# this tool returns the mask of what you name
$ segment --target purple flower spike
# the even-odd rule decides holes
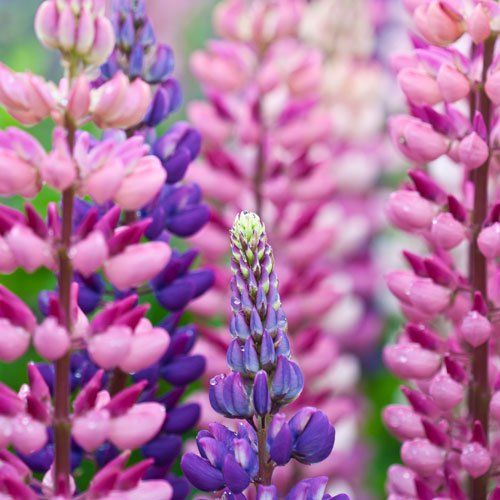
[[[219,423],[210,424],[209,431],[200,430],[197,440],[200,457],[187,453],[181,464],[184,473],[194,486],[205,491],[212,491],[223,488],[222,498],[240,500],[246,498],[243,493],[253,482],[257,489],[257,499],[278,500],[277,488],[271,484],[274,467],[285,465],[293,458],[304,464],[316,463],[326,458],[333,448],[335,433],[325,414],[311,407],[302,408],[288,423],[285,413],[277,413],[282,407],[298,397],[304,385],[303,375],[297,364],[290,360],[290,347],[287,336],[287,323],[280,300],[272,250],[267,241],[264,226],[256,214],[243,212],[237,217],[231,232],[232,261],[231,302],[233,315],[229,327],[232,339],[227,350],[227,361],[232,372],[211,378],[208,396],[213,409],[229,419],[241,418],[236,434]],[[287,498],[294,499],[331,498],[323,495],[327,478],[300,482]]]

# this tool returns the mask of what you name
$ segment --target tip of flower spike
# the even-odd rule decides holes
[[[238,243],[243,240],[250,244],[253,242],[258,242],[265,234],[265,227],[259,216],[255,213],[247,211],[241,211],[236,217],[231,230],[231,234],[234,242],[239,246]]]

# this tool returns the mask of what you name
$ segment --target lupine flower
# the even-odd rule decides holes
[[[400,229],[420,237],[428,246],[429,256],[403,252],[410,269],[390,272],[387,277],[388,288],[396,296],[408,321],[395,344],[385,347],[384,359],[388,368],[401,378],[409,379],[411,386],[401,388],[410,406],[392,405],[384,409],[384,420],[389,430],[402,442],[401,457],[405,467],[392,465],[388,475],[387,488],[390,497],[415,497],[486,498],[489,490],[490,476],[498,457],[494,424],[490,425],[488,414],[495,415],[497,376],[493,368],[498,362],[494,326],[498,295],[494,284],[498,274],[497,255],[498,195],[489,185],[496,175],[495,134],[497,121],[494,76],[496,64],[493,57],[496,36],[490,29],[498,20],[498,8],[493,3],[430,1],[407,2],[421,40],[416,38],[412,55],[395,57],[399,82],[408,100],[411,116],[403,115],[393,118],[390,123],[393,139],[399,149],[415,166],[409,173],[411,181],[390,196],[387,211],[389,220]],[[462,189],[453,191],[442,179],[438,180],[432,162],[446,155],[456,164],[456,175]],[[469,267],[460,265],[455,249],[468,252]],[[460,47],[452,45],[466,33],[473,39]],[[462,102],[473,99],[474,103],[466,115]]]
[[[30,273],[44,266],[57,276],[57,290],[40,293],[39,304],[43,318],[38,319],[21,299],[0,286],[0,360],[13,361],[25,354],[30,345],[48,362],[28,366],[29,382],[16,393],[5,386],[0,386],[0,455],[2,463],[0,493],[8,498],[71,497],[77,494],[83,498],[158,498],[187,497],[189,490],[188,482],[169,473],[182,448],[182,434],[190,430],[199,419],[199,405],[183,401],[185,386],[200,377],[205,367],[204,357],[190,354],[197,336],[193,325],[179,325],[184,308],[213,284],[210,271],[189,269],[198,253],[172,254],[170,237],[193,235],[207,220],[208,212],[201,202],[201,190],[193,184],[180,184],[189,164],[199,152],[200,135],[185,123],[174,126],[164,139],[155,137],[153,128],[180,105],[178,84],[170,76],[173,60],[168,47],[156,45],[142,2],[117,1],[114,21],[126,17],[125,27],[104,17],[104,1],[96,0],[80,2],[47,0],[40,5],[35,20],[36,32],[43,45],[59,50],[66,74],[57,86],[29,73],[17,73],[0,66],[0,104],[25,126],[51,117],[55,124],[52,146],[48,152],[28,134],[13,127],[0,134],[0,195],[32,197],[47,185],[60,194],[62,204],[48,203],[45,218],[28,203],[22,211],[0,206],[0,270],[6,274],[21,268]],[[156,295],[170,313],[158,327],[145,317],[150,306],[140,303],[138,295]],[[86,491],[81,491],[72,476],[74,470],[91,457],[98,468]],[[140,58],[135,49],[130,65],[124,64],[123,53],[128,52],[130,36],[139,40],[148,64],[146,72],[137,71]],[[125,469],[131,450],[140,450],[145,459]],[[89,122],[106,131],[94,136],[77,128]],[[160,378],[172,386],[165,394],[158,394]],[[96,67],[103,65],[100,76],[93,80]],[[109,65],[118,58],[118,65],[110,74]],[[41,483],[30,472],[44,473]],[[19,458],[5,450],[11,446]]]
[[[264,225],[255,213],[242,212],[237,217],[231,231],[231,298],[232,318],[230,323],[231,343],[227,352],[227,360],[232,372],[214,377],[210,383],[209,393],[211,405],[216,412],[228,418],[240,419],[236,433],[219,423],[210,424],[209,431],[201,430],[197,437],[198,455],[191,453],[184,455],[181,464],[184,474],[195,487],[204,491],[222,491],[226,495],[240,495],[252,484],[256,485],[258,498],[277,498],[277,489],[271,485],[274,467],[286,465],[292,458],[306,464],[318,463],[327,458],[333,447],[336,432],[324,413],[311,407],[302,408],[289,420],[280,410],[298,397],[304,386],[303,375],[298,365],[292,361],[287,332],[287,323],[281,303],[272,250],[267,240]],[[297,491],[313,491],[314,479],[298,485],[290,494],[290,498],[296,498]],[[324,492],[326,478],[321,478],[318,490]]]
[[[380,84],[382,67],[371,55],[374,40],[365,2],[351,1],[228,1],[218,4],[212,21],[219,38],[208,42],[204,50],[194,52],[190,65],[206,96],[205,101],[191,103],[187,113],[203,135],[202,157],[186,176],[200,184],[212,207],[209,223],[193,240],[209,264],[217,263],[214,290],[193,304],[200,315],[211,317],[215,313],[227,319],[228,282],[226,233],[238,211],[254,209],[267,224],[282,279],[281,296],[289,318],[290,340],[306,377],[310,380],[301,397],[304,404],[319,407],[338,423],[339,435],[347,428],[357,427],[363,402],[355,388],[361,359],[369,355],[382,326],[373,301],[376,276],[370,253],[371,240],[378,229],[380,208],[372,195],[382,167],[381,156],[386,147],[381,137],[384,116]],[[357,490],[363,468],[357,438],[350,431],[345,446],[322,472],[332,478],[340,474]],[[207,381],[221,369],[227,346],[222,329],[204,328],[199,350],[218,362],[208,365]],[[338,467],[349,462],[349,476]],[[306,475],[311,472],[305,467],[294,473]],[[349,30],[344,30],[346,19],[351,21]],[[346,411],[338,412],[336,400]],[[337,373],[344,375],[341,387]]]

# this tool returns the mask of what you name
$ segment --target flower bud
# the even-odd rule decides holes
[[[395,345],[390,345],[385,347],[383,353],[384,362],[391,371],[401,378],[407,378],[424,379],[432,377],[439,369],[441,364],[441,357],[436,353],[422,348],[419,344],[413,343],[402,343]]]
[[[320,462],[330,455],[335,441],[335,430],[324,413],[314,408],[307,407],[298,411],[289,421],[289,426],[294,440],[292,456],[298,461],[305,464],[310,464]]]
[[[495,223],[482,229],[478,237],[478,245],[481,252],[487,259],[494,259],[500,256],[500,222],[495,222]]]
[[[209,395],[211,404],[215,411],[231,418],[247,418],[253,416],[253,410],[248,393],[241,374],[237,372],[231,372],[228,376],[220,375],[215,377],[210,380]]]
[[[416,496],[415,481],[415,473],[411,470],[399,464],[395,464],[390,466],[388,470],[388,479],[390,492],[405,497],[412,497]]]
[[[497,390],[492,396],[491,400],[490,401],[490,413],[493,418],[498,421],[500,421],[500,391]]]
[[[387,205],[386,212],[389,220],[396,226],[406,231],[411,231],[425,229],[431,225],[436,209],[435,205],[423,198],[416,191],[410,191],[400,190],[391,194]]]
[[[72,117],[77,122],[85,118],[89,111],[90,105],[90,85],[88,80],[85,75],[81,75],[72,86],[68,99],[67,111]]]
[[[413,272],[405,270],[398,270],[390,272],[386,275],[387,285],[392,294],[402,302],[405,303],[409,303],[409,297],[410,289],[412,285],[417,278]]]
[[[456,12],[448,2],[440,0],[433,0],[426,9],[424,18],[419,17],[416,19],[418,27],[429,42],[439,45],[447,45],[456,41],[464,32],[463,20],[459,13]]]
[[[20,326],[16,326],[6,319],[4,318],[0,318],[0,360],[7,362],[11,362],[22,356],[28,349],[30,342],[30,333]]]
[[[431,229],[431,235],[433,240],[437,245],[446,250],[450,250],[460,244],[465,239],[466,233],[465,227],[448,212],[443,212],[433,219]]]
[[[45,159],[40,166],[40,173],[43,180],[49,185],[60,191],[67,189],[75,181],[77,174],[76,166],[68,148],[67,143],[66,132],[60,128],[56,128],[54,134],[53,145],[54,149]]]
[[[143,319],[136,328],[133,335],[128,353],[124,359],[120,362],[119,366],[123,371],[131,373],[137,372],[146,368],[157,362],[163,356],[167,349],[169,344],[170,338],[165,330],[161,328],[153,328],[149,321]]]
[[[160,191],[166,180],[166,172],[157,158],[151,155],[149,155],[140,159],[135,165],[132,171],[127,174],[123,179],[118,189],[114,195],[114,201],[122,208],[126,210],[137,210],[143,207],[155,197]]]
[[[421,419],[412,409],[413,408],[403,405],[388,405],[383,411],[382,417],[385,425],[392,434],[401,440],[406,440],[425,437],[425,434]]]
[[[490,454],[487,449],[477,442],[473,442],[464,446],[460,458],[460,462],[463,467],[472,478],[477,478],[485,474],[490,468],[492,461]]]
[[[487,342],[491,335],[492,331],[492,326],[490,322],[487,318],[476,311],[470,311],[464,318],[460,326],[460,333],[463,339],[473,347],[477,347]]]
[[[221,490],[225,485],[225,481],[221,471],[216,468],[207,460],[193,453],[186,453],[181,460],[181,468],[186,477],[193,486],[202,491],[211,492]]]
[[[461,402],[464,396],[464,389],[462,385],[454,380],[446,374],[441,374],[434,377],[429,388],[429,393],[438,407],[444,411],[450,410]]]
[[[162,404],[155,402],[146,402],[135,405],[124,414],[111,419],[109,433],[109,440],[120,450],[134,449],[139,447],[151,440],[158,432],[165,421],[166,411]]]
[[[11,441],[15,449],[26,456],[39,450],[46,444],[48,439],[47,430],[44,424],[36,420],[25,414],[19,414],[13,421]]]
[[[498,106],[500,103],[500,71],[496,69],[488,74],[485,86],[485,90],[488,96],[494,104]]]
[[[104,264],[104,271],[107,278],[114,286],[120,290],[125,290],[137,287],[153,278],[164,268],[170,258],[171,252],[170,247],[166,244],[162,242],[150,242],[148,243],[131,245],[126,248],[124,252],[110,258]]]
[[[13,255],[18,266],[24,268],[27,272],[32,272],[43,266],[50,268],[54,268],[54,258],[52,254],[52,248],[50,243],[37,236],[32,230],[25,226],[19,225],[15,225],[5,237],[5,239]]]
[[[471,169],[475,169],[483,165],[488,158],[489,154],[488,144],[475,132],[471,132],[460,142],[458,151],[460,162],[463,163],[466,168]]]
[[[426,163],[434,160],[446,153],[448,150],[448,143],[445,136],[435,131],[431,125],[411,116],[400,116],[393,116],[389,121],[389,126],[392,139],[397,148],[407,157],[412,160],[421,163]]]
[[[128,354],[130,350],[132,332],[127,326],[111,326],[106,331],[92,336],[88,342],[88,353],[92,360],[100,367],[106,369],[110,369],[116,367]]]
[[[263,370],[260,370],[255,376],[253,387],[253,402],[255,411],[258,415],[263,416],[269,413],[271,408],[271,401],[269,393],[267,373]]]
[[[65,328],[60,325],[54,317],[48,317],[44,322],[35,329],[33,341],[35,348],[40,355],[50,361],[54,361],[60,358],[66,354],[70,347],[70,338],[68,333]]]
[[[38,177],[38,168],[45,158],[46,154],[38,142],[23,131],[14,128],[10,128],[5,131],[0,131],[0,196],[11,196],[18,195],[26,197],[32,197],[36,195],[40,189],[40,183]],[[1,84],[1,73],[0,75],[0,86]]]
[[[443,64],[440,68],[437,75],[437,83],[444,100],[451,103],[465,98],[470,93],[470,83],[467,77],[454,66],[447,64]]]
[[[476,44],[480,44],[489,37],[491,32],[490,23],[490,18],[484,7],[480,4],[477,4],[473,9],[471,14],[467,18],[467,30],[473,40]]]
[[[86,451],[91,452],[95,450],[105,442],[108,438],[110,427],[110,414],[105,410],[92,410],[82,415],[77,417],[73,420],[72,431],[72,436],[76,443]]]
[[[409,290],[409,298],[414,307],[427,314],[436,314],[444,310],[449,305],[451,296],[450,290],[442,286],[434,284],[429,278],[419,278],[414,281]]]
[[[108,246],[102,232],[98,231],[92,231],[87,237],[71,247],[69,254],[73,264],[74,269],[85,277],[88,277],[99,269],[108,257]]]
[[[401,457],[405,465],[409,467],[417,473],[425,477],[433,474],[443,466],[445,457],[445,451],[432,444],[426,439],[418,438],[404,443],[401,449]]]
[[[58,49],[62,52],[64,57],[69,58],[77,55],[84,63],[98,66],[104,63],[112,52],[115,41],[113,28],[110,20],[105,17],[104,11],[98,2],[92,5],[88,4],[84,5],[80,2],[72,3],[67,0],[45,0],[38,9],[35,19],[35,31],[40,41],[48,47]]]
[[[434,105],[443,100],[438,84],[434,78],[426,72],[413,68],[403,68],[398,75],[398,83],[408,99],[414,104],[419,105]]]
[[[116,74],[113,78],[92,92],[92,100],[94,104],[92,107],[92,118],[99,127],[104,128],[119,128],[126,129],[138,124],[145,116],[151,101],[151,93],[148,84],[140,79],[136,79],[132,82],[121,72]]]

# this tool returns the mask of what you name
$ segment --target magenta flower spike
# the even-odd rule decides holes
[[[492,2],[475,2],[425,0],[405,3],[412,17],[419,36],[411,55],[397,58],[398,80],[408,102],[410,114],[393,117],[390,121],[392,139],[399,150],[413,165],[408,183],[390,196],[387,206],[387,219],[401,230],[419,237],[427,248],[427,257],[403,252],[411,268],[387,273],[387,284],[409,322],[394,345],[385,346],[384,363],[398,378],[407,379],[411,386],[401,389],[411,406],[391,405],[384,410],[383,418],[389,430],[402,442],[401,457],[405,467],[393,466],[388,473],[387,490],[390,498],[487,498],[495,482],[498,459],[497,392],[498,341],[495,326],[500,298],[495,284],[498,278],[498,191],[494,188],[497,168],[495,149],[498,124],[495,46],[497,35],[493,28],[499,20],[498,6]],[[443,156],[455,164],[458,189],[453,192],[447,178],[437,175]],[[460,263],[459,253],[467,256],[467,265]]]
[[[380,205],[373,194],[382,166],[381,156],[386,147],[380,135],[384,125],[379,112],[383,104],[376,85],[383,69],[372,53],[374,41],[367,7],[360,1],[299,0],[257,1],[226,0],[218,4],[212,20],[217,37],[191,56],[191,69],[201,84],[206,100],[191,103],[187,113],[203,135],[202,157],[187,176],[200,183],[211,205],[211,220],[193,241],[203,251],[207,264],[217,263],[214,289],[194,305],[199,315],[227,317],[228,281],[226,233],[238,212],[251,208],[266,224],[282,280],[281,295],[290,327],[290,340],[306,378],[310,380],[301,397],[304,404],[320,408],[348,434],[341,461],[333,459],[322,465],[322,473],[332,478],[330,488],[340,474],[361,497],[364,447],[353,430],[359,427],[363,401],[356,389],[361,359],[370,355],[382,328],[374,301],[376,276],[371,253],[373,238],[379,229]],[[227,343],[220,328],[204,328],[200,347],[210,360],[207,381],[224,367]],[[430,225],[436,212],[432,203],[422,198],[420,203],[429,209],[422,217],[414,210],[417,225]],[[293,473],[307,478],[311,469],[297,465]],[[373,92],[367,92],[366,80],[374,83]],[[342,29],[347,17],[353,29]],[[346,375],[340,385],[338,373]]]

